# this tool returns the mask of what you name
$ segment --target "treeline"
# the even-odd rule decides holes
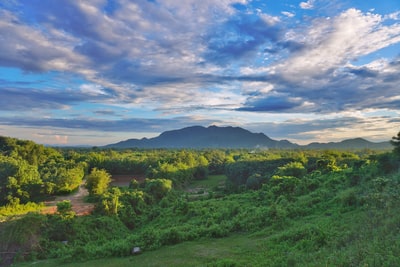
[[[0,136],[0,206],[9,205],[25,204],[29,202],[39,202],[50,195],[68,194],[77,189],[86,175],[90,174],[93,169],[104,170],[111,175],[119,174],[142,175],[150,179],[166,179],[171,180],[175,188],[182,188],[193,180],[205,179],[209,174],[225,174],[228,178],[227,191],[236,192],[246,189],[258,189],[270,180],[285,177],[299,178],[305,174],[317,171],[324,173],[345,168],[359,168],[364,164],[371,162],[376,162],[382,170],[388,173],[394,170],[398,165],[393,153],[380,154],[373,151],[365,150],[357,153],[342,151],[292,151],[282,150],[260,151],[254,152],[245,150],[135,150],[67,149],[44,147],[33,142]]]
[[[81,184],[87,166],[83,161],[79,162],[64,157],[63,153],[55,149],[36,144],[34,142],[5,137],[0,137],[0,206],[11,205],[25,204],[29,202],[37,202],[50,195],[68,193],[73,191]]]

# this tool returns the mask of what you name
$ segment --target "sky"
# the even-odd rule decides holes
[[[41,144],[56,145],[104,145],[131,138],[154,137],[165,131],[196,125],[207,126],[213,125],[242,127],[253,132],[261,132],[276,140],[286,139],[297,144],[336,141],[359,137],[376,142],[389,140],[400,131],[400,0],[310,0],[306,1],[244,0],[1,0],[0,5],[0,135],[32,140]]]

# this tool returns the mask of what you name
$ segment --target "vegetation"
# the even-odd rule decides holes
[[[393,152],[370,151],[298,150],[268,150],[255,152],[246,150],[139,150],[61,149],[45,148],[31,142],[2,137],[0,147],[0,188],[1,192],[0,225],[0,256],[3,263],[40,260],[40,266],[78,266],[85,261],[85,266],[98,265],[100,258],[102,266],[158,266],[162,265],[185,266],[400,266],[400,242],[399,222],[400,218],[400,161],[395,142]],[[96,207],[91,215],[77,217],[70,201],[58,202],[56,213],[44,215],[37,212],[43,207],[42,201],[57,194],[73,192],[86,178],[85,184]],[[117,174],[139,174],[148,177],[142,181],[133,181],[122,187],[110,187],[112,176]],[[140,247],[144,253],[133,257],[119,258],[130,256],[133,247]],[[24,267],[30,263],[20,263]]]
[[[398,132],[397,136],[392,137],[391,143],[394,147],[393,153],[394,153],[398,156],[400,157],[400,132]]]
[[[99,196],[100,196],[106,192],[111,181],[111,176],[104,170],[98,170],[97,168],[93,168],[90,174],[87,176],[85,185],[88,190],[90,195]]]

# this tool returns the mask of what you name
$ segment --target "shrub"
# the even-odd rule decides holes
[[[278,176],[290,176],[294,177],[299,178],[303,177],[307,172],[307,171],[301,162],[291,162],[286,164],[285,165],[278,168],[277,173]]]
[[[68,212],[72,211],[72,206],[71,201],[67,200],[63,200],[65,201],[58,202],[57,205],[57,212],[61,214],[64,214]]]
[[[105,170],[99,169],[94,168],[91,172],[86,178],[86,187],[91,195],[102,195],[107,189],[111,180],[111,176]]]
[[[140,242],[143,248],[144,247],[146,249],[156,249],[160,247],[161,247],[162,243],[161,242],[160,233],[158,230],[151,228],[147,228],[141,233],[140,238]]]
[[[171,191],[172,187],[172,181],[168,179],[146,179],[145,182],[145,191],[155,198],[154,199],[158,201],[162,199],[165,195],[166,196],[169,191]]]
[[[175,228],[170,228],[162,233],[160,238],[160,242],[164,245],[171,245],[179,243],[182,241],[183,241],[183,234]]]

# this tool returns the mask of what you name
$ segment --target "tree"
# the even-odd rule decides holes
[[[58,202],[57,205],[57,212],[61,214],[64,214],[68,212],[72,211],[72,206],[71,201],[67,200],[63,200],[65,201]]]
[[[39,167],[39,171],[42,178],[44,182],[44,188],[46,193],[50,194],[65,193],[69,193],[78,188],[80,185],[84,176],[84,163],[79,163],[77,164],[72,161],[67,161],[60,157],[51,158]]]
[[[85,185],[88,190],[90,195],[94,195],[98,196],[103,194],[107,189],[111,180],[111,176],[105,170],[101,169],[94,168],[88,176],[87,176]]]
[[[298,178],[300,178],[305,175],[307,171],[306,170],[302,163],[298,162],[291,162],[284,165],[285,166],[278,167],[277,174],[277,175],[282,176],[290,176]]]
[[[42,182],[37,167],[32,165],[28,164],[28,162],[22,159],[16,159],[0,155],[0,204],[6,204],[9,202],[21,201],[21,203],[26,203],[34,198],[39,196],[41,188]],[[16,200],[17,197],[20,200]]]
[[[392,137],[391,143],[394,147],[393,151],[396,155],[400,157],[400,132],[398,132],[397,136]]]
[[[146,178],[145,181],[145,191],[154,197],[154,199],[158,201],[162,199],[163,197],[167,195],[168,192],[171,191],[172,187],[172,181],[168,179],[150,179]]]
[[[64,200],[62,201],[57,203],[57,211],[61,218],[65,220],[66,219],[71,219],[75,217],[76,215],[76,214],[72,209],[72,205],[70,200]]]
[[[122,205],[119,200],[120,196],[122,195],[121,191],[118,187],[114,187],[106,193],[103,194],[101,198],[101,208],[105,214],[110,215],[118,215],[118,210],[121,205]]]

